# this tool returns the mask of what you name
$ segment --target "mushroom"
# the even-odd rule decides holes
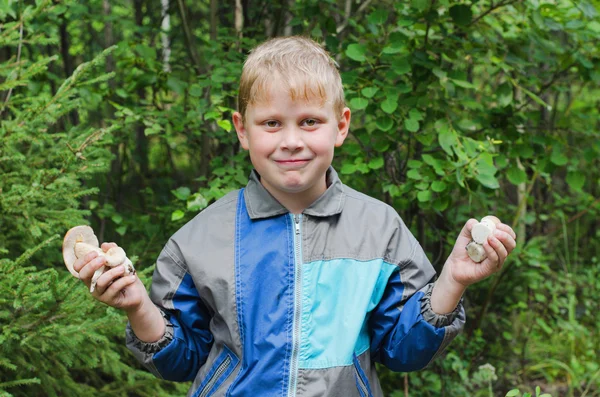
[[[496,226],[500,221],[497,217],[489,215],[483,218],[478,224],[474,225],[471,231],[472,240],[467,244],[466,249],[469,256],[473,261],[479,263],[483,261],[487,256],[483,247],[483,243],[487,240],[488,236],[494,233]]]
[[[127,257],[125,251],[120,247],[114,247],[105,252],[100,248],[98,240],[90,226],[77,226],[70,229],[65,235],[63,242],[63,258],[66,266],[73,276],[79,278],[79,274],[74,270],[73,266],[76,260],[84,256],[90,252],[95,251],[106,259],[106,264],[95,272],[93,276],[90,288],[90,292],[94,292],[98,278],[111,267],[115,267],[123,264],[125,268],[125,274],[135,274],[135,270],[131,262]]]

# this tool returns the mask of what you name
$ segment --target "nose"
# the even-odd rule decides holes
[[[290,126],[280,131],[282,132],[281,149],[288,150],[293,152],[302,149],[304,145],[302,134],[302,130],[296,126]]]

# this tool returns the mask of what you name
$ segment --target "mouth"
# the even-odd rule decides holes
[[[297,167],[302,166],[306,164],[311,160],[309,159],[291,159],[287,160],[275,160],[275,162],[279,165],[293,167]]]

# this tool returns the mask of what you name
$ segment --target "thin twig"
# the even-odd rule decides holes
[[[509,5],[517,2],[521,0],[510,0],[508,1],[504,1],[499,3],[495,5],[494,6],[492,2],[492,6],[487,10],[477,17],[470,22],[468,26],[470,26],[476,23],[481,19],[496,9],[508,5]]]
[[[339,34],[344,30],[345,30],[348,25],[350,18],[350,14],[347,14],[345,19],[343,23],[339,26],[337,28],[335,33]],[[355,16],[359,14],[366,9],[369,4],[370,4],[371,0],[367,0],[362,3],[358,9],[355,14]]]
[[[21,16],[20,26],[19,41],[17,52],[17,59],[16,63],[18,68],[17,70],[17,74],[16,79],[17,81],[19,79],[21,67],[20,66],[20,60],[23,41],[23,24],[24,26],[23,16]],[[5,99],[2,109],[0,109],[0,117],[6,108],[12,93],[14,87],[10,87],[10,88]]]

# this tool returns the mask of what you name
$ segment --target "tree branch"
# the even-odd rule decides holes
[[[338,34],[345,30],[348,25],[350,18],[350,13],[347,13],[346,17],[341,25],[337,27],[336,32]],[[362,3],[358,9],[355,14],[355,16],[359,14],[365,10],[371,2],[371,0],[367,0]]]
[[[21,15],[21,20],[19,30],[20,28],[19,38],[19,42],[17,52],[17,57],[16,64],[18,68],[17,71],[16,81],[19,78],[21,69],[20,62],[21,53],[23,41],[23,27],[24,23],[23,18]],[[6,108],[12,93],[14,87],[10,87],[4,102],[2,109],[0,109],[0,117]]]
[[[491,7],[480,15],[471,21],[467,26],[472,26],[484,17],[492,12],[497,9],[501,7],[515,3],[520,1],[522,0],[506,0],[494,5],[492,1],[492,3]]]

